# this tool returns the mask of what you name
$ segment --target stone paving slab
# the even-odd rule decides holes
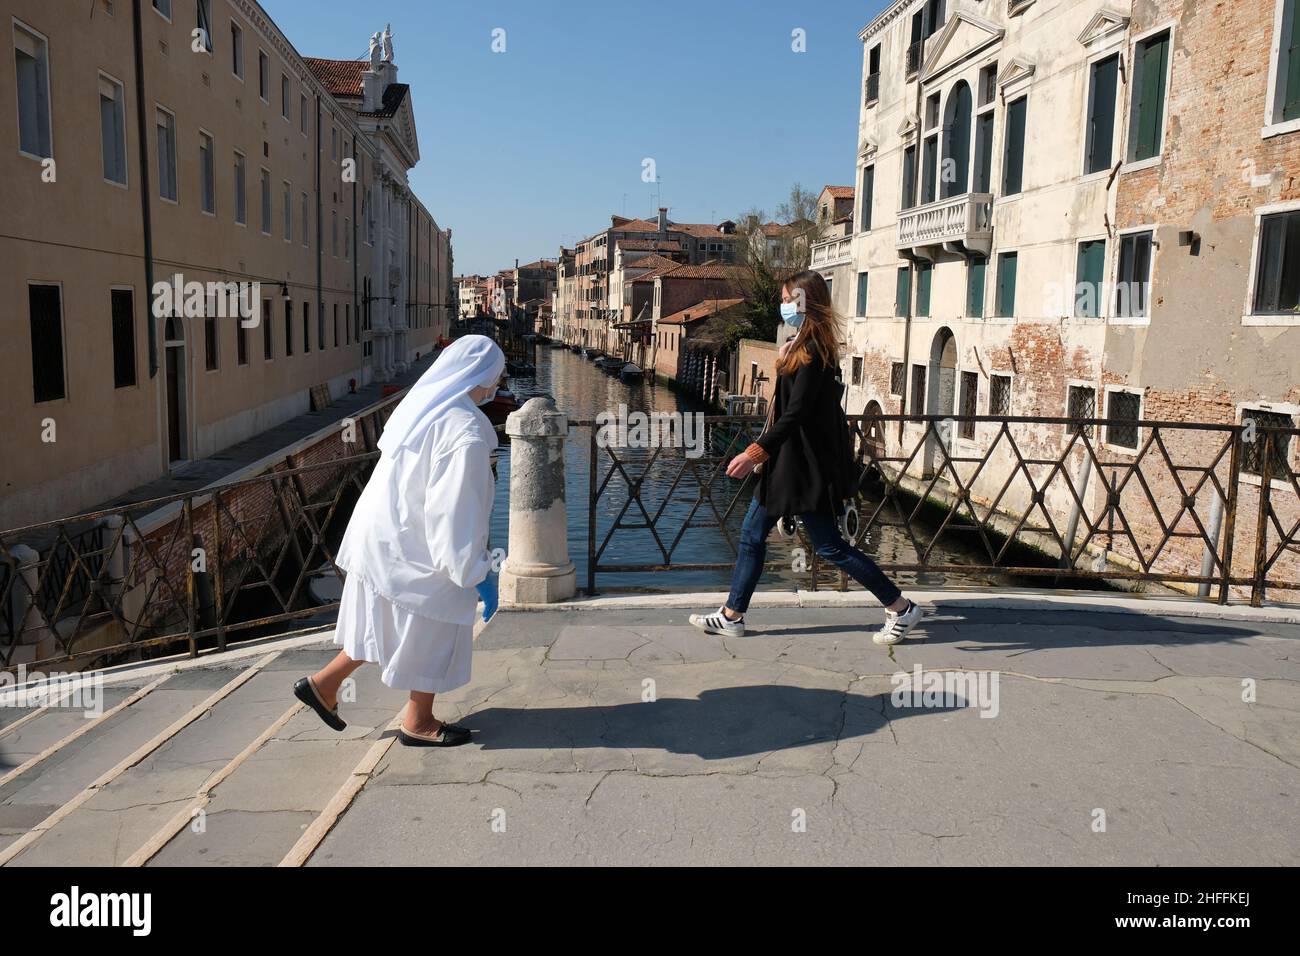
[[[1285,624],[1099,615],[1083,610],[949,610],[933,615],[893,659],[869,640],[882,612],[852,608],[782,608],[751,612],[754,634],[723,640],[700,635],[684,623],[687,610],[502,613],[478,640],[473,684],[439,700],[439,711],[476,731],[472,744],[454,751],[392,748],[367,786],[310,860],[309,864],[884,864],[1293,865],[1300,861],[1300,691],[1295,670],[1300,627]],[[958,698],[939,708],[896,706],[892,676],[917,666],[998,673],[997,716],[980,717],[983,701]],[[1242,701],[1244,678],[1255,680],[1255,702]]]

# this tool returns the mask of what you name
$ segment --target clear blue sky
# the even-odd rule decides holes
[[[677,221],[716,222],[756,206],[771,214],[796,181],[811,189],[852,182],[862,55],[857,33],[888,1],[697,0],[524,2],[516,0],[262,0],[263,6],[303,55],[348,59],[365,56],[369,35],[391,22],[400,81],[411,84],[422,159],[411,175],[414,189],[442,227],[452,227],[456,272],[486,272],[547,256],[608,224],[610,214],[649,216],[661,203]],[[656,160],[662,203],[641,177],[645,157]],[[791,32],[806,30],[806,53],[793,53]],[[492,52],[492,31],[505,29],[506,52]]]

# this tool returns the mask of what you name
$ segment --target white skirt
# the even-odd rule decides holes
[[[432,693],[448,692],[470,681],[473,638],[473,625],[462,625],[425,618],[398,607],[373,589],[356,574],[348,574],[344,582],[334,641],[350,658],[380,664],[382,682],[391,688]]]

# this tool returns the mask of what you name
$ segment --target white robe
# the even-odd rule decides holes
[[[465,395],[445,409],[419,444],[381,457],[351,517],[335,562],[347,573],[335,640],[351,658],[381,664],[383,682],[391,687],[437,693],[468,683],[477,598],[475,588],[492,570],[487,544],[494,491],[489,455],[498,443],[490,421]]]

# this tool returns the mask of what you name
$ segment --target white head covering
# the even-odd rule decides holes
[[[497,384],[504,370],[505,358],[501,350],[490,338],[480,335],[468,335],[460,338],[444,350],[431,367],[424,373],[398,405],[386,422],[378,445],[386,456],[395,457],[402,448],[411,449],[418,447],[438,418],[454,404],[468,400],[467,393],[473,388]]]

